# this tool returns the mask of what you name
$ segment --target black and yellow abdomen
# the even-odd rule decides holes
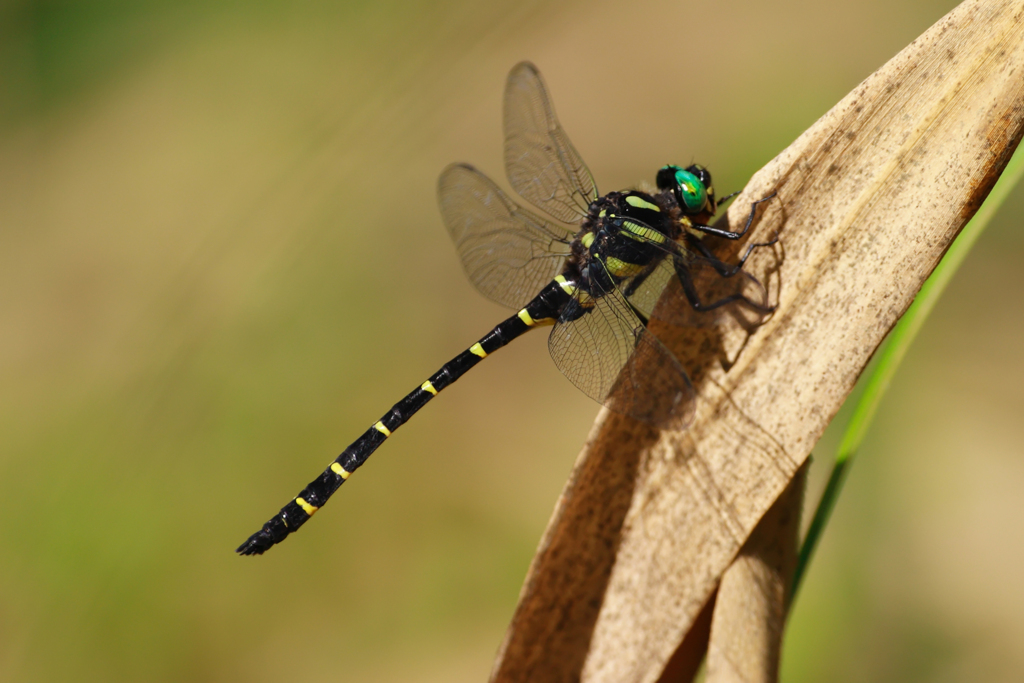
[[[440,392],[485,358],[532,328],[554,323],[560,311],[576,291],[576,277],[560,275],[551,282],[529,303],[514,315],[503,321],[477,342],[445,364],[429,378],[395,405],[338,456],[316,479],[311,482],[259,530],[235,551],[243,555],[261,554],[293,533],[312,516],[391,435]]]

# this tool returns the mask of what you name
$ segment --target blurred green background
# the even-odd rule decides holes
[[[547,356],[545,335],[529,336],[476,369],[395,436],[311,525],[265,557],[240,559],[231,551],[398,398],[507,314],[478,295],[465,280],[434,205],[435,177],[450,161],[469,160],[502,182],[500,95],[507,70],[522,58],[540,65],[563,123],[605,192],[648,180],[662,163],[699,161],[712,169],[720,191],[734,190],[847,92],[954,6],[954,1],[841,3],[775,2],[264,2],[139,0],[8,2],[0,9],[0,681],[485,681],[538,538],[598,408],[561,377]],[[1024,194],[1018,189],[965,265],[900,371],[837,509],[791,618],[782,667],[784,681],[1012,681],[1024,667],[1024,488],[1023,232]],[[834,426],[820,445],[809,497],[819,492],[838,433]]]

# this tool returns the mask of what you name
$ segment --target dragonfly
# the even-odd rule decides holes
[[[559,123],[542,77],[534,65],[525,61],[511,69],[504,91],[504,148],[506,173],[512,189],[538,211],[525,208],[469,164],[452,164],[439,175],[438,196],[441,214],[468,278],[483,295],[516,312],[447,363],[385,413],[237,550],[240,555],[260,555],[299,529],[399,427],[480,361],[534,328],[549,326],[548,347],[555,365],[582,392],[612,410],[664,429],[684,429],[692,418],[697,393],[679,360],[647,327],[652,316],[667,323],[684,326],[704,325],[717,320],[717,313],[739,306],[762,318],[773,310],[760,283],[742,269],[753,250],[776,243],[777,239],[750,245],[735,265],[720,261],[702,239],[707,234],[738,241],[749,231],[758,206],[772,196],[754,202],[743,229],[735,232],[708,224],[719,209],[709,171],[699,165],[662,167],[656,174],[656,187],[599,194],[593,177]]]

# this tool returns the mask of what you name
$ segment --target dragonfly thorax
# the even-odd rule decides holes
[[[623,280],[637,275],[657,264],[667,253],[668,244],[678,238],[681,232],[678,220],[680,214],[670,193],[664,192],[654,195],[638,191],[609,193],[593,202],[577,236],[573,250],[579,269],[582,287],[593,296],[609,291]]]

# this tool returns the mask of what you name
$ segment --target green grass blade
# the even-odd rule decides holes
[[[789,600],[794,598],[814,552],[844,484],[846,475],[896,371],[913,341],[944,290],[983,231],[1024,173],[1024,153],[1016,153],[1010,161],[988,197],[975,215],[964,228],[921,289],[914,301],[886,341],[880,358],[861,395],[841,441],[830,477],[815,512],[800,551]]]

